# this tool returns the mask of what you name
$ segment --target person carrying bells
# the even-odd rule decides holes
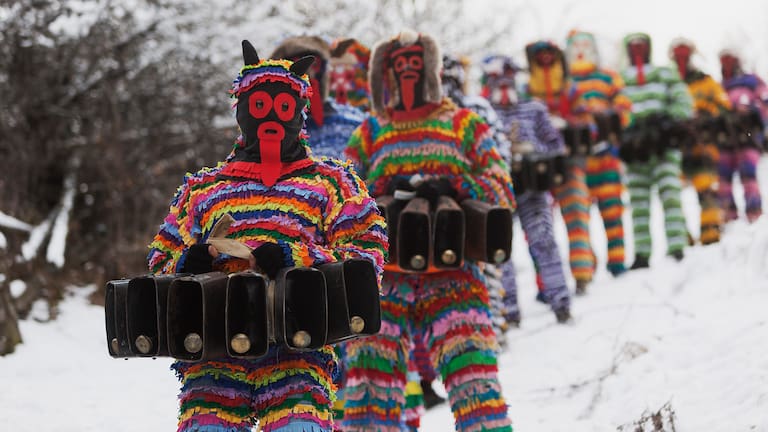
[[[250,42],[242,41],[244,64],[233,84],[234,109],[241,132],[229,157],[214,167],[187,174],[171,203],[170,211],[150,246],[148,265],[153,273],[205,273],[213,270],[230,273],[253,269],[273,279],[281,268],[313,266],[353,258],[371,260],[380,276],[388,243],[383,220],[365,186],[349,164],[335,159],[310,157],[304,126],[307,104],[313,92],[307,72],[315,59],[306,56],[294,62],[280,59],[261,60]],[[282,346],[271,346],[266,356],[253,360],[224,358],[194,363],[176,361],[172,366],[181,383],[178,431],[239,432],[251,431],[255,418],[263,432],[333,431],[331,404],[335,398],[333,380],[338,365],[331,346],[305,352],[292,351]],[[253,250],[249,261],[218,252],[206,243],[215,224],[227,214],[234,219],[225,236],[243,243]]]
[[[382,285],[382,328],[378,335],[349,342],[347,352],[346,404],[342,429],[347,432],[375,430],[381,432],[406,430],[403,421],[408,351],[413,337],[423,337],[433,366],[440,375],[447,391],[457,431],[512,431],[497,375],[496,351],[497,343],[491,324],[484,278],[476,263],[466,259],[459,269],[418,273],[404,273],[391,263],[385,270]],[[380,43],[372,51],[370,74],[373,113],[352,136],[346,152],[366,180],[373,197],[409,190],[414,196],[426,198],[433,206],[441,195],[453,196],[458,202],[470,197],[513,209],[514,198],[507,166],[496,150],[488,125],[473,111],[460,109],[442,94],[440,80],[441,56],[436,42],[428,35],[405,31]]]

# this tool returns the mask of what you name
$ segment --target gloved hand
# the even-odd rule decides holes
[[[427,199],[430,203],[430,207],[434,208],[437,204],[439,196],[449,196],[455,199],[458,194],[456,190],[452,186],[450,180],[443,178],[436,179],[432,179],[424,181],[416,187],[416,196]]]
[[[212,269],[213,257],[210,255],[209,250],[210,245],[206,243],[201,244],[195,244],[189,247],[189,248],[185,254],[184,261],[181,270],[182,273],[202,274],[213,271]]]
[[[265,243],[252,251],[251,253],[255,259],[255,263],[256,269],[261,271],[261,273],[267,275],[270,279],[274,279],[281,268],[285,267],[285,261],[283,249],[281,246],[275,243]]]

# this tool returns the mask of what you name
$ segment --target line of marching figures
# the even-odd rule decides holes
[[[755,167],[765,144],[767,88],[757,76],[743,72],[738,52],[721,51],[722,84],[693,66],[694,43],[677,38],[668,49],[675,68],[651,64],[651,38],[636,32],[623,39],[629,66],[619,73],[601,66],[594,35],[572,30],[564,47],[545,39],[525,46],[526,67],[501,54],[483,58],[480,95],[467,95],[468,60],[442,53],[433,37],[405,30],[370,49],[353,38],[330,42],[314,36],[290,37],[281,42],[267,59],[260,59],[250,42],[242,41],[244,65],[233,84],[234,109],[241,133],[228,157],[218,165],[186,176],[149,251],[150,276],[111,281],[107,286],[106,328],[109,354],[115,357],[172,357],[181,385],[179,431],[248,431],[257,422],[264,431],[416,431],[422,409],[444,401],[431,387],[436,378],[444,383],[457,431],[512,431],[495,361],[507,331],[520,324],[515,267],[510,258],[514,218],[522,228],[537,274],[538,300],[550,307],[558,323],[571,322],[571,293],[555,238],[553,209],[558,206],[568,231],[568,258],[577,296],[585,294],[597,268],[589,233],[590,206],[597,203],[607,236],[607,270],[617,278],[628,270],[649,268],[651,192],[656,187],[663,206],[668,255],[682,261],[687,244],[718,242],[725,223],[738,217],[731,184],[737,173],[744,188],[747,218],[751,223],[763,214]],[[696,240],[687,231],[680,198],[683,181],[694,185],[701,205],[701,236]],[[627,269],[622,218],[625,191],[631,207],[635,257]]]

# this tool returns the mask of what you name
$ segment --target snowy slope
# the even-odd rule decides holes
[[[508,334],[509,347],[500,359],[500,375],[516,431],[615,431],[618,426],[631,424],[647,410],[656,411],[669,401],[676,415],[677,431],[768,431],[768,319],[765,313],[768,302],[768,217],[751,226],[738,221],[729,226],[720,245],[688,248],[681,264],[664,257],[664,243],[657,241],[651,270],[636,271],[615,280],[601,269],[588,296],[574,300],[574,325],[557,325],[551,312],[534,301],[533,271],[519,235],[514,246],[520,274],[523,327]],[[175,429],[177,382],[168,368],[170,359],[117,361],[106,354],[103,308],[86,304],[87,288],[79,288],[61,305],[59,319],[46,324],[30,320],[20,323],[25,342],[14,354],[0,359],[0,431],[29,432],[43,430],[90,432],[113,431],[166,431]],[[446,405],[427,412],[421,429],[430,432],[452,431],[452,418]],[[697,233],[695,195],[688,188],[683,196],[692,231]],[[759,166],[763,190],[768,192],[768,158]],[[595,240],[601,238],[598,221],[592,221]],[[661,235],[661,220],[655,219],[654,232]],[[604,262],[605,249],[597,246],[598,257]]]

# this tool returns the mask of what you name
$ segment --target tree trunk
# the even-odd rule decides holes
[[[18,326],[18,318],[12,302],[9,290],[9,285],[3,282],[0,286],[0,356],[14,352],[16,345],[22,342],[21,335]]]

